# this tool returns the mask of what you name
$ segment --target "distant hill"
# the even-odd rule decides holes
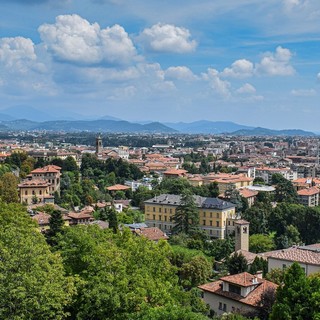
[[[231,132],[244,129],[253,129],[253,127],[248,126],[240,125],[236,123],[227,121],[213,121],[202,120],[189,123],[180,122],[178,123],[163,123],[166,125],[180,132],[185,133],[194,134],[198,133],[211,134],[217,134]]]
[[[2,110],[2,113],[12,118],[12,119],[9,120],[16,119],[24,119],[41,122],[42,121],[46,121],[56,119],[53,115],[27,105],[16,105],[18,106],[13,106],[9,108]]]
[[[32,130],[64,131],[69,132],[81,131],[102,132],[138,132],[157,133],[155,132],[164,133],[173,133],[177,131],[164,125],[160,123],[156,122],[144,125],[133,123],[126,121],[103,120],[83,121],[50,121],[39,123],[34,124],[30,130]],[[6,123],[7,126],[10,126],[10,123]]]
[[[315,136],[315,133],[298,129],[296,129],[274,130],[265,128],[258,127],[256,128],[251,129],[247,130],[245,129],[234,131],[229,133],[233,135],[246,136]]]

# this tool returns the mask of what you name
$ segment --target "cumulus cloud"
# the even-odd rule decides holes
[[[316,95],[316,91],[313,89],[295,89],[291,91],[291,94],[294,96],[299,96],[303,97],[314,96]]]
[[[256,92],[256,90],[254,86],[248,83],[245,83],[243,86],[236,90],[237,93],[242,94],[252,94]]]
[[[243,78],[252,76],[254,71],[254,67],[253,63],[245,59],[239,59],[241,60],[237,60],[233,63],[232,64],[230,68],[225,68],[222,73],[222,76],[226,77],[239,78]]]
[[[195,40],[191,40],[191,35],[188,29],[174,26],[175,25],[157,23],[150,28],[145,28],[138,38],[146,49],[157,52],[161,52],[184,53],[191,52],[195,49],[197,44]]]
[[[168,79],[175,79],[179,80],[192,81],[197,79],[197,78],[189,68],[185,66],[178,66],[174,67],[169,67],[165,72],[165,77]]]
[[[295,69],[290,65],[290,61],[293,55],[291,51],[288,49],[277,46],[275,53],[268,52],[264,54],[263,58],[262,58],[260,63],[256,65],[256,71],[260,74],[264,74],[272,76],[290,76],[295,74]]]
[[[103,29],[96,23],[91,24],[85,19],[75,14],[73,15],[61,15],[56,18],[55,24],[44,24],[40,26],[38,30],[41,38],[45,45],[53,54],[58,60],[73,62],[78,63],[93,64],[105,62],[112,64],[126,64],[136,57],[136,50],[132,42],[124,28],[118,25]]]
[[[221,79],[217,70],[212,68],[209,68],[207,72],[207,73],[202,74],[203,79],[209,82],[210,86],[216,93],[225,98],[229,98],[231,95],[230,86],[231,86],[229,82]]]

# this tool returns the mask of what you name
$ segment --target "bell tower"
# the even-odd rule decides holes
[[[96,154],[100,154],[102,150],[102,139],[100,133],[96,138]]]
[[[241,219],[242,220],[236,220],[235,223],[235,251],[241,250],[248,251],[249,251],[249,222]]]

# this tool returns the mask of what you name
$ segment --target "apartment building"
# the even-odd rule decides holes
[[[224,239],[227,233],[234,232],[236,215],[235,210],[235,205],[229,202],[216,198],[209,198],[197,196],[193,196],[199,211],[199,219],[201,227],[210,237]],[[144,202],[145,206],[145,222],[150,227],[157,227],[169,234],[174,225],[172,218],[176,212],[176,210],[181,203],[181,195],[162,194]]]

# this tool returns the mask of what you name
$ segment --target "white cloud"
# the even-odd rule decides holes
[[[35,51],[34,45],[31,39],[20,37],[14,38],[4,38],[0,39],[0,61],[4,67],[8,68],[13,69],[22,73],[26,72],[29,68],[31,62],[33,65],[37,58]]]
[[[245,59],[239,59],[241,60],[237,60],[233,63],[232,64],[230,68],[225,68],[222,73],[222,76],[227,77],[239,78],[243,78],[252,76],[254,71],[254,67],[253,63]]]
[[[159,23],[149,28],[144,29],[142,33],[140,34],[139,39],[142,43],[146,49],[157,52],[161,52],[184,53],[191,52],[195,49],[197,44],[195,40],[191,40],[191,35],[188,29],[174,26],[169,24],[161,24]]]
[[[295,89],[291,91],[291,94],[294,96],[301,96],[303,97],[314,96],[316,95],[316,91],[313,89]]]
[[[248,83],[245,83],[243,86],[236,90],[237,93],[242,94],[252,94],[256,92],[256,90],[254,86]]]
[[[197,79],[197,78],[189,68],[185,66],[178,66],[174,67],[169,67],[165,72],[165,78],[172,79],[183,80],[188,81],[192,81]]]
[[[302,3],[301,2],[300,0],[283,0],[283,4],[286,10],[289,11],[298,6]]]
[[[292,57],[292,52],[288,49],[278,46],[275,53],[268,52],[264,54],[263,58],[262,58],[260,63],[256,65],[256,69],[257,73],[262,74],[273,76],[290,76],[295,74],[295,69],[290,65],[290,61]]]
[[[317,79],[320,80],[320,71],[317,75]]]
[[[132,42],[124,28],[118,25],[103,29],[96,23],[91,24],[85,19],[75,14],[73,15],[61,15],[56,18],[55,24],[43,24],[38,29],[41,38],[48,50],[52,52],[57,59],[78,63],[93,64],[104,62],[114,64],[124,64],[129,63],[132,59],[136,57],[136,50]]]
[[[202,74],[203,79],[209,82],[210,86],[214,91],[220,95],[225,98],[229,98],[231,96],[230,87],[231,86],[229,82],[221,79],[220,80],[219,73],[216,69],[210,68],[209,68],[207,72],[207,73]]]

